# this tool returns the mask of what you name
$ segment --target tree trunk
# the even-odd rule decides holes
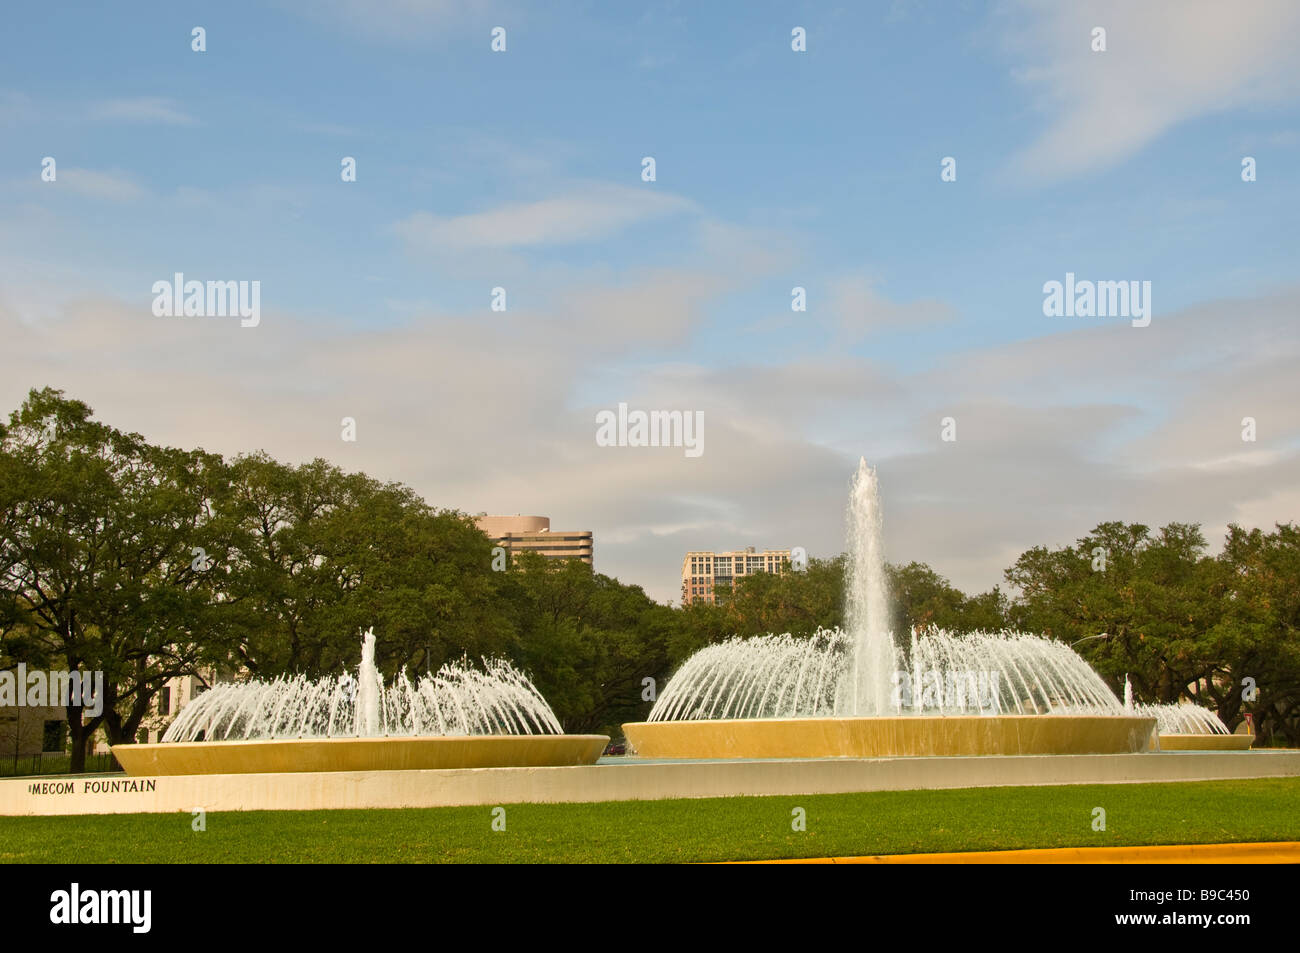
[[[86,731],[82,721],[80,708],[68,707],[68,721],[71,744],[70,773],[81,773],[85,772],[85,766],[87,741],[90,733]]]
[[[66,707],[71,747],[70,773],[84,773],[88,745],[95,731],[103,721],[103,715],[93,718],[88,722],[84,722],[82,708],[78,705]]]

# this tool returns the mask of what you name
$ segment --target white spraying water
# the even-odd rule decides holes
[[[358,670],[357,703],[359,718],[359,734],[368,737],[379,734],[379,698],[382,691],[382,679],[375,664],[375,636],[372,628],[363,633],[362,655]]]
[[[1213,712],[1194,704],[1173,703],[1175,704],[1136,704],[1134,711],[1140,715],[1154,716],[1157,720],[1157,730],[1159,734],[1220,734],[1225,735],[1231,733],[1226,724]]]
[[[649,721],[743,718],[837,717],[938,714],[947,715],[1121,713],[1124,706],[1096,672],[1073,649],[1059,641],[1017,632],[953,634],[935,628],[913,632],[901,647],[892,632],[882,539],[881,509],[875,471],[862,460],[854,477],[847,512],[849,560],[846,572],[846,629],[820,630],[810,637],[771,635],[732,639],[706,647],[689,658],[670,680],[647,717]]]
[[[294,738],[476,735],[561,734],[562,729],[552,710],[526,676],[502,659],[484,659],[482,671],[464,661],[449,663],[413,682],[403,670],[391,684],[385,684],[375,664],[375,640],[373,631],[363,634],[361,663],[356,673],[310,679],[303,675],[281,677],[269,682],[257,680],[220,683],[186,705],[164,735],[163,742]]]
[[[846,698],[840,699],[837,706],[843,709],[842,713],[857,716],[885,715],[890,711],[892,676],[900,668],[891,626],[883,546],[882,516],[875,469],[861,459],[853,480],[847,513],[849,560],[846,583],[846,626],[851,642],[851,674]]]
[[[912,633],[903,669],[885,678],[889,715],[979,715],[1122,714],[1121,703],[1087,662],[1063,642],[1019,632],[953,634],[934,628]],[[842,702],[851,695],[853,642],[845,631],[834,628],[801,639],[787,634],[732,639],[702,648],[685,662],[660,694],[647,721],[752,718],[850,717]]]

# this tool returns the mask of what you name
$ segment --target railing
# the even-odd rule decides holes
[[[5,757],[0,757],[0,777],[19,777],[64,774],[70,773],[71,756],[66,754],[61,755],[37,754]],[[121,772],[122,768],[116,763],[110,753],[88,755],[85,760],[85,773]]]

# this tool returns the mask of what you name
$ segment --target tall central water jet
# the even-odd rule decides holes
[[[883,547],[882,519],[876,471],[862,457],[853,480],[847,512],[849,559],[847,578],[846,625],[851,643],[851,676],[846,686],[848,698],[837,699],[838,713],[856,716],[885,715],[890,709],[892,674],[899,670],[897,650],[893,638]]]
[[[673,758],[860,757],[994,754],[1111,753],[1146,750],[1156,717],[1127,710],[1104,681],[1069,645],[1051,638],[1009,631],[954,634],[933,627],[894,634],[883,548],[882,515],[876,472],[861,459],[852,482],[847,514],[848,555],[845,570],[845,621],[843,629],[731,639],[705,646],[683,663],[657,698],[645,722],[624,724],[629,743],[641,756]]]
[[[357,701],[359,712],[359,734],[366,736],[374,736],[379,734],[379,699],[382,689],[382,680],[375,663],[375,636],[372,628],[363,633],[362,656],[358,671]]]

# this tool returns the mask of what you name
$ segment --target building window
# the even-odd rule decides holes
[[[165,686],[161,691],[159,703],[159,710],[161,714],[166,715],[171,714],[171,690],[169,686]]]
[[[62,720],[45,720],[43,727],[43,739],[42,752],[47,753],[61,753],[65,750],[66,728],[66,722]]]

